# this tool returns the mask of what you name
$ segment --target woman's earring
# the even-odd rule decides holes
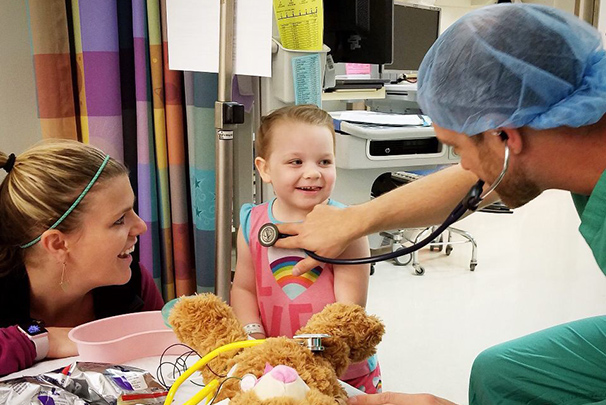
[[[66,269],[66,264],[67,263],[63,262],[63,266],[61,275],[60,284],[59,284],[61,288],[66,293],[69,286],[69,281],[65,275]]]

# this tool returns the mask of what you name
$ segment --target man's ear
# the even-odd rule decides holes
[[[40,244],[44,249],[60,263],[64,263],[67,257],[68,251],[68,245],[66,235],[62,232],[55,229],[51,229],[44,232],[41,237]]]
[[[255,165],[262,179],[265,183],[269,183],[271,182],[271,178],[268,168],[269,170],[266,160],[260,157],[256,157],[255,160]]]
[[[522,152],[524,144],[523,140],[523,136],[518,128],[504,128],[500,130],[507,135],[507,144],[512,154],[518,154]]]

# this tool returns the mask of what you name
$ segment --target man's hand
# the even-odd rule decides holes
[[[63,327],[47,327],[49,342],[49,350],[47,358],[64,358],[78,355],[78,352],[76,344],[68,338],[68,333],[73,328]]]
[[[278,248],[290,249],[301,248],[315,253],[321,256],[333,258],[337,257],[358,237],[364,234],[360,232],[361,226],[360,221],[354,218],[355,214],[352,207],[342,209],[323,204],[315,206],[303,223],[287,223],[277,224],[280,233],[287,234],[292,236],[278,240],[275,245]],[[308,257],[298,263],[293,269],[293,275],[300,275],[319,265],[318,261]]]
[[[430,394],[409,394],[390,392],[384,392],[384,393],[368,395],[361,395],[349,398],[348,404],[351,405],[456,405],[455,403],[435,396]]]

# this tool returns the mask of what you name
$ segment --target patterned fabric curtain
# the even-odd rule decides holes
[[[97,146],[128,166],[137,201],[138,213],[148,226],[148,232],[141,236],[138,251],[140,263],[152,273],[166,300],[196,291],[210,291],[214,289],[214,102],[217,92],[217,77],[211,74],[186,74],[168,69],[165,0],[29,0],[30,20],[39,114],[44,138],[71,138]]]
[[[191,184],[192,214],[194,225],[194,238],[196,249],[196,277],[198,285],[198,292],[214,291],[215,272],[206,270],[209,262],[214,264],[215,260],[215,168],[214,104],[218,91],[218,79],[216,74],[185,72],[186,105],[188,136],[188,144],[195,146],[189,148],[189,164]]]

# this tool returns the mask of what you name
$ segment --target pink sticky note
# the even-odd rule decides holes
[[[370,74],[371,72],[371,65],[369,64],[355,63],[346,63],[346,74],[349,75],[353,75]]]

